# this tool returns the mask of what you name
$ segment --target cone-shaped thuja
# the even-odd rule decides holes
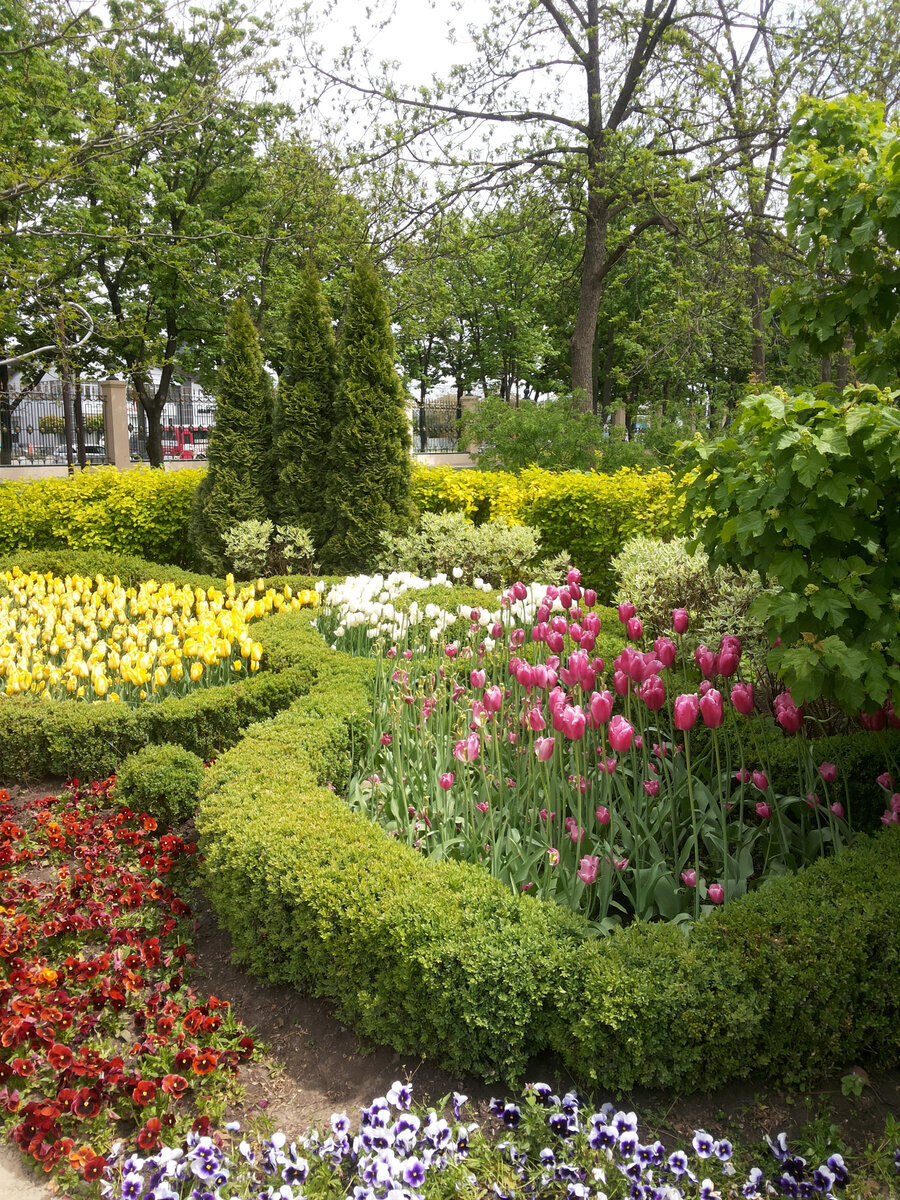
[[[329,450],[328,514],[332,532],[323,550],[323,564],[328,570],[357,571],[377,569],[383,531],[397,532],[408,527],[411,519],[411,441],[403,387],[395,369],[396,351],[385,297],[370,259],[364,258],[357,263],[349,284],[339,341],[341,377]]]
[[[207,568],[222,573],[224,566],[222,535],[239,522],[252,518],[263,520],[268,516],[266,495],[271,492],[270,458],[273,390],[270,378],[265,370],[257,333],[245,301],[237,299],[228,316],[216,389],[216,423],[210,435],[207,474],[194,496],[191,526],[191,538],[198,561]]]
[[[334,423],[339,374],[331,314],[312,263],[308,260],[285,314],[285,364],[279,381],[275,420],[273,453],[277,479],[273,507],[275,518],[280,524],[301,526],[310,530],[317,548],[322,546],[331,532],[327,518],[326,489],[328,474],[328,450]]]

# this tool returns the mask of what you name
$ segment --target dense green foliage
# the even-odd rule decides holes
[[[403,387],[394,367],[396,353],[385,297],[372,262],[364,257],[359,260],[350,281],[340,333],[340,358],[341,378],[328,452],[326,506],[331,527],[329,539],[322,549],[323,563],[328,570],[371,570],[377,562],[382,532],[402,532],[411,524],[411,441]]]
[[[809,272],[790,287],[782,288],[774,295],[786,331],[818,356],[843,351],[848,338],[856,352],[852,363],[863,379],[888,387],[896,381],[900,364],[900,293],[896,284],[900,251],[900,122],[885,119],[885,103],[852,95],[840,100],[802,99],[794,116],[784,162],[791,175],[786,218],[805,256]]]
[[[849,712],[884,704],[893,688],[900,692],[900,522],[900,394],[863,387],[790,397],[782,392],[748,397],[739,408],[733,431],[695,448],[696,474],[687,486],[687,506],[695,515],[711,509],[695,532],[714,566],[727,562],[778,583],[780,591],[760,597],[756,609],[773,643],[780,639],[767,658],[792,690],[797,703],[823,695]]]
[[[602,425],[593,414],[579,411],[570,398],[562,397],[539,403],[525,399],[515,405],[497,396],[488,396],[462,419],[461,442],[476,446],[475,460],[482,469],[515,471],[532,465],[547,469],[588,470],[597,466],[601,447],[605,441]]]
[[[225,571],[223,536],[237,523],[248,519],[266,520],[271,499],[271,443],[273,390],[271,380],[264,367],[258,336],[245,302],[235,301],[228,320],[221,364],[218,374],[216,421],[209,438],[208,469],[194,497],[191,527],[191,540],[200,565],[222,575]]]
[[[117,802],[139,813],[148,813],[164,826],[179,824],[193,816],[203,777],[203,762],[198,756],[178,745],[166,744],[149,745],[127,757],[117,770],[114,797]]]
[[[158,562],[186,565],[191,561],[188,527],[192,498],[203,473],[192,470],[167,472],[136,469],[123,472],[107,467],[78,472],[72,478],[52,478],[30,481],[0,482],[0,554],[27,553],[48,550],[71,550],[113,555],[140,556]]]
[[[273,447],[276,489],[271,507],[277,522],[309,529],[317,546],[323,545],[328,537],[330,521],[325,497],[328,483],[329,447],[332,431],[339,376],[331,315],[312,261],[308,259],[285,313],[284,346],[285,363],[279,379],[275,416]]]

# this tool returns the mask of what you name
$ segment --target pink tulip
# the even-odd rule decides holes
[[[880,708],[871,713],[860,712],[860,721],[865,729],[869,731],[883,731],[886,725],[886,713],[884,708]]]
[[[782,725],[786,732],[793,733],[799,730],[803,721],[802,710],[795,705],[791,694],[789,690],[775,697],[774,706],[777,722]]]
[[[679,635],[686,633],[689,626],[689,615],[687,610],[683,608],[675,608],[672,613],[673,630]]]
[[[649,796],[654,797],[658,796],[660,789],[660,784],[658,780],[647,780],[643,782],[643,787],[645,791]]]
[[[503,694],[499,686],[495,685],[484,690],[483,701],[485,711],[492,713],[498,712],[501,707]]]
[[[548,812],[548,810],[542,808],[540,811],[540,816],[542,820],[547,821],[551,821],[555,819],[556,813],[554,812]]]
[[[742,769],[734,773],[734,778],[738,783],[743,784],[749,783],[751,779],[751,775],[748,769],[742,767]]]
[[[478,803],[474,806],[483,814],[488,812],[490,807],[488,802],[483,801]]]
[[[720,692],[711,687],[699,700],[699,708],[705,724],[708,728],[717,728],[722,725],[724,718],[724,712],[723,699]]]
[[[752,773],[752,781],[754,786],[759,790],[763,791],[767,789],[769,785],[769,781],[765,772],[761,770],[757,770]]]
[[[634,729],[628,721],[622,716],[618,714],[612,718],[608,728],[608,738],[611,749],[618,753],[625,753],[630,749],[634,735]]]
[[[726,678],[732,676],[736,671],[739,665],[741,656],[741,644],[739,639],[733,635],[727,635],[722,638],[721,647],[717,659],[718,672]]]
[[[480,689],[484,687],[486,680],[486,671],[479,669],[472,671],[470,675],[470,683],[473,689]]]
[[[626,630],[628,638],[633,641],[639,641],[643,634],[643,625],[641,620],[636,617],[632,617],[626,623]]]
[[[613,687],[618,695],[623,696],[627,694],[629,687],[629,678],[624,672],[616,670],[613,676]]]
[[[664,668],[671,668],[675,662],[677,651],[675,644],[668,637],[662,636],[656,639],[654,643],[654,652],[656,656],[663,665]]]
[[[513,584],[511,591],[514,598],[519,601],[524,600],[527,596],[527,587],[520,581]]]
[[[809,807],[814,808],[820,805],[821,801],[817,793],[811,792],[806,795],[805,799]]]
[[[609,809],[601,805],[596,809],[596,818],[599,824],[606,826],[610,824],[611,816]]]
[[[819,773],[824,782],[828,783],[832,783],[836,780],[837,774],[837,768],[835,764],[828,762],[822,762],[818,768]]]
[[[457,742],[454,748],[453,755],[457,760],[462,762],[467,761],[471,762],[476,760],[479,754],[480,748],[479,736],[475,733],[471,733],[467,738]]]
[[[454,774],[451,772],[440,774],[439,781],[439,785],[444,791],[449,791],[453,785],[455,778]]]
[[[700,644],[694,652],[695,660],[702,674],[706,677],[711,679],[716,675],[717,669],[716,656],[707,648],[705,644]]]
[[[878,785],[886,790],[890,790],[893,785],[893,778],[889,772],[885,772],[875,779]]]
[[[573,602],[573,598],[568,587],[564,587],[560,590],[559,601],[561,605],[565,610],[569,610],[572,606]]]
[[[445,647],[444,654],[449,658],[455,658],[458,652],[458,648],[456,644],[452,643]]]
[[[833,802],[830,807],[830,811],[837,817],[843,819],[845,815],[845,811],[843,805],[839,802]]]
[[[587,588],[584,593],[584,603],[587,608],[594,608],[597,602],[597,595],[595,590]]]
[[[618,604],[618,616],[619,620],[622,624],[626,624],[628,620],[634,617],[636,610],[633,604],[626,602]]]
[[[548,859],[549,865],[554,866],[558,865],[560,860],[560,852],[555,848],[551,846],[548,850]]]
[[[536,706],[528,711],[527,718],[530,729],[534,732],[540,732],[547,726],[544,718],[542,709]]]
[[[695,694],[682,694],[677,697],[674,703],[674,720],[675,728],[682,731],[687,731],[693,728],[697,719],[699,704],[699,697]]]
[[[696,887],[697,881],[696,869],[690,868],[681,873],[681,879],[685,886],[689,888],[693,888]]]
[[[742,682],[738,682],[733,685],[730,695],[731,701],[736,710],[742,715],[748,716],[754,711],[754,688],[752,684]]]
[[[722,885],[717,883],[709,884],[707,891],[708,898],[711,902],[716,905],[723,903],[725,894]]]
[[[608,722],[612,713],[613,699],[608,689],[601,692],[593,692],[590,697],[589,704],[590,719],[591,727],[595,729]]]
[[[562,710],[562,730],[567,738],[571,740],[580,740],[584,736],[586,725],[586,717],[580,705],[568,706]]]
[[[664,683],[658,675],[652,675],[640,685],[639,694],[640,698],[650,711],[657,711],[665,704],[666,696],[666,691]]]
[[[381,735],[380,741],[383,746],[388,746],[392,744],[392,735],[386,733]]]
[[[572,567],[567,573],[566,579],[569,585],[575,584],[576,585],[580,583],[582,578],[582,574],[579,569]]]
[[[573,822],[572,826],[568,830],[570,839],[573,843],[578,844],[583,841],[586,831]]]
[[[701,698],[714,688],[710,679],[702,679],[699,684],[698,691]]]
[[[562,635],[551,630],[548,634],[546,639],[546,643],[549,649],[555,654],[561,653],[564,648],[564,640]]]
[[[538,737],[535,742],[535,750],[537,758],[541,762],[546,762],[552,757],[555,741],[554,737]]]
[[[575,643],[581,643],[582,639],[584,635],[582,627],[577,622],[573,622],[569,628],[569,635]]]
[[[587,885],[593,884],[597,877],[599,866],[599,856],[587,855],[581,859],[577,873],[578,877]]]
[[[772,811],[770,807],[766,802],[761,801],[756,804],[755,809],[758,816],[762,819],[768,819],[772,816]]]

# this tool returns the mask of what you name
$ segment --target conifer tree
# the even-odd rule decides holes
[[[383,531],[400,532],[409,526],[412,516],[411,489],[411,439],[403,386],[395,368],[396,352],[386,301],[372,262],[364,257],[356,265],[350,281],[339,339],[339,360],[341,375],[329,452],[329,476],[326,496],[332,532],[322,551],[323,564],[328,570],[356,571],[376,569]]]
[[[268,516],[267,496],[272,496],[271,454],[273,386],[264,366],[258,336],[245,301],[239,299],[233,305],[227,321],[216,390],[216,423],[210,435],[207,474],[194,495],[191,525],[191,539],[198,562],[205,568],[219,574],[225,571],[222,536],[237,523],[249,519],[265,520]]]
[[[324,544],[330,531],[327,519],[326,488],[328,473],[328,453],[339,381],[337,354],[330,311],[312,261],[308,260],[297,289],[286,309],[285,364],[279,381],[275,417],[273,453],[275,480],[273,513],[279,523],[304,527],[310,530],[317,548]]]

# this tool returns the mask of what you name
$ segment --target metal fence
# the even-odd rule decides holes
[[[412,412],[413,436],[413,448],[415,453],[456,453],[465,448],[460,444],[459,423],[463,415],[462,401],[449,396],[417,406]]]
[[[164,458],[204,460],[207,456],[209,435],[214,423],[214,407],[210,400],[189,385],[170,385],[162,416],[162,442]],[[130,453],[133,460],[148,460],[147,437],[148,429],[146,416],[133,389],[128,388],[127,403]]]
[[[64,465],[67,461],[65,411],[61,381],[49,381],[33,389],[0,391],[0,462],[12,465]],[[75,431],[75,462],[79,461],[79,426],[83,440],[85,462],[92,464],[101,464],[107,461],[104,433],[104,423],[98,383],[76,383],[72,388]]]

